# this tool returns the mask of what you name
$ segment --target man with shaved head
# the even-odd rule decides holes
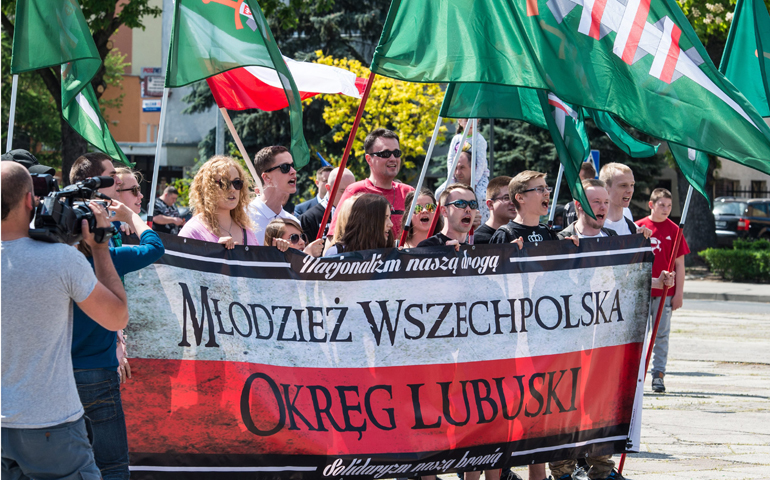
[[[2,266],[2,367],[2,478],[100,478],[100,472],[96,466],[86,430],[83,407],[76,388],[70,351],[73,328],[73,301],[104,327],[114,331],[125,327],[129,319],[125,291],[114,267],[106,243],[97,243],[89,230],[87,222],[83,221],[83,240],[93,251],[96,275],[84,255],[71,246],[34,240],[29,237],[29,223],[34,210],[33,181],[25,168],[14,162],[1,162],[2,216],[0,259]],[[106,209],[98,205],[91,205],[98,228],[110,227]]]

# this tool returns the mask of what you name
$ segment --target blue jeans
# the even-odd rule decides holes
[[[671,303],[673,296],[668,296],[665,301],[664,308],[660,321],[655,343],[653,348],[651,364],[651,373],[652,379],[665,374],[669,350],[669,338],[671,326],[672,310]],[[657,314],[660,301],[659,297],[651,297],[650,318],[650,329],[652,328]]]
[[[99,480],[100,472],[95,464],[83,416],[75,421],[38,429],[24,429],[2,428],[2,480],[41,479],[82,480]]]
[[[93,450],[96,464],[105,480],[125,480],[129,478],[129,457],[126,424],[121,402],[119,376],[116,370],[96,369],[81,370],[75,369],[74,374],[79,395],[85,410],[85,414],[90,420],[93,432]]]

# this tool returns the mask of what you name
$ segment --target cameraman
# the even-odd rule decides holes
[[[2,195],[1,260],[3,273],[1,285],[3,300],[1,308],[2,322],[2,477],[52,478],[99,475],[87,435],[83,409],[74,380],[70,350],[72,335],[73,301],[104,328],[115,331],[125,327],[128,321],[128,310],[125,292],[111,260],[107,244],[96,243],[86,221],[82,224],[83,240],[93,251],[94,270],[80,253],[69,245],[41,242],[29,238],[29,223],[35,206],[32,179],[25,168],[13,162],[2,162],[0,169]],[[107,212],[102,206],[91,204],[99,228],[110,227]]]
[[[119,199],[118,189],[123,184],[113,164],[110,156],[100,152],[89,152],[77,158],[74,163],[70,171],[70,183],[72,184],[88,179],[86,178],[101,176],[111,176],[114,180],[114,184],[109,187],[99,188],[99,193],[109,196],[112,199]],[[122,238],[118,233],[110,241],[110,247],[118,247],[122,245]],[[119,229],[121,225],[117,222],[112,223]]]
[[[96,464],[105,480],[123,480],[129,478],[127,433],[121,400],[119,366],[116,350],[118,338],[117,333],[104,328],[91,318],[88,312],[74,308],[74,329],[71,353],[76,385],[87,417],[91,420],[93,431],[93,450]],[[164,248],[159,236],[137,214],[124,204],[114,201],[109,208],[113,213],[113,221],[127,223],[140,239],[140,245],[110,247],[110,255],[119,276],[147,267],[164,255]],[[69,176],[73,183],[85,180],[90,175],[111,175],[112,163],[108,156],[101,153],[89,153],[77,159]],[[89,246],[81,244],[77,247],[88,258],[91,254]],[[113,192],[111,188],[102,188],[100,192],[109,195]]]

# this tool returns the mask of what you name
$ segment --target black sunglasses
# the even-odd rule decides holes
[[[388,158],[392,155],[396,158],[400,158],[402,154],[402,152],[399,148],[394,150],[385,150],[377,152],[373,152],[368,155],[370,155],[382,158]]]
[[[466,209],[464,208],[469,207],[473,210],[474,210],[478,209],[478,202],[475,200],[469,200],[471,201],[463,200],[458,200],[451,202],[447,203],[447,205],[453,205],[460,209]]]
[[[306,244],[308,243],[308,237],[303,233],[301,234],[294,234],[290,235],[289,240],[291,244],[295,245],[299,243],[300,239]]]
[[[277,169],[280,169],[281,174],[288,174],[291,170],[293,168],[293,164],[291,163],[282,163],[282,164],[272,167],[264,171],[264,173],[268,173]]]
[[[219,186],[224,190],[229,190],[230,186],[239,191],[243,188],[244,184],[243,180],[237,179],[231,181],[228,179],[222,179],[218,181]]]
[[[129,188],[121,189],[116,190],[119,192],[131,191],[134,196],[138,197],[140,193],[140,187],[137,185],[134,186]]]

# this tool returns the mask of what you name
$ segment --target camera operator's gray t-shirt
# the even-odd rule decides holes
[[[84,411],[78,395],[74,378],[71,355],[73,324],[73,310],[72,301],[81,302],[91,294],[97,283],[94,271],[82,253],[68,245],[47,243],[25,238],[0,242],[0,259],[2,266],[1,292],[2,344],[2,410],[2,428],[42,428],[76,420],[82,416]]]

